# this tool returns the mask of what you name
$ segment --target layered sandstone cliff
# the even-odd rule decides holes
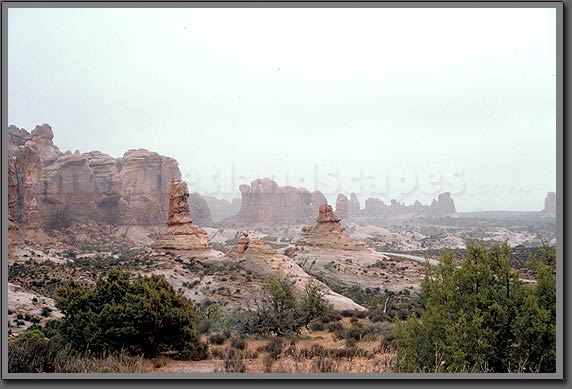
[[[114,225],[160,226],[166,222],[169,203],[169,185],[172,178],[180,178],[181,174],[176,160],[144,149],[131,150],[125,153],[122,158],[116,158],[98,151],[83,153],[61,152],[53,142],[54,135],[51,127],[45,124],[37,127],[30,133],[13,125],[8,128],[9,170],[9,214],[13,222],[27,229],[62,229],[75,223],[102,222]],[[200,221],[208,219],[208,206],[197,199],[194,209]]]

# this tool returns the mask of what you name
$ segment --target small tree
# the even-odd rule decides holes
[[[176,292],[163,276],[139,277],[131,282],[129,274],[118,270],[112,270],[97,280],[95,289],[88,289],[73,280],[57,292],[56,305],[64,315],[60,328],[63,339],[79,352],[97,355],[102,355],[106,353],[123,351],[133,355],[143,355],[151,358],[161,352],[174,351],[176,357],[183,359],[201,359],[206,357],[207,347],[205,343],[201,342],[193,327],[193,322],[196,312],[192,303],[182,295]]]
[[[511,372],[517,371],[530,372],[551,372],[555,370],[555,251],[546,246],[536,266],[538,285],[531,287],[523,284],[509,265],[510,247],[506,243],[486,249],[483,245],[468,244],[467,254],[458,267],[450,254],[443,254],[436,270],[428,269],[422,285],[421,296],[425,309],[420,319],[411,318],[406,322],[397,324],[395,332],[398,353],[396,367],[398,371],[413,372],[439,371],[448,372],[472,371]]]

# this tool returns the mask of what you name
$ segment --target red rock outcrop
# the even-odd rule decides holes
[[[177,161],[171,158],[162,156],[157,153],[142,149],[127,151],[119,163],[121,167],[118,176],[121,188],[121,196],[118,206],[119,219],[123,225],[158,225],[164,223],[167,218],[167,212],[169,204],[169,191],[170,183],[173,178],[181,179],[181,176]]]
[[[319,213],[319,210],[322,205],[328,203],[327,199],[323,194],[323,193],[317,190],[313,192],[312,191],[311,202],[311,208],[310,206],[311,217]]]
[[[296,188],[289,186],[280,187],[276,182],[268,178],[254,180],[250,185],[240,185],[239,189],[242,195],[241,208],[237,216],[240,223],[245,224],[263,223],[267,224],[278,223],[297,223],[302,222],[309,217],[312,207],[312,195],[306,188]]]
[[[62,228],[69,227],[72,223],[98,219],[97,204],[101,196],[94,172],[90,167],[88,157],[79,154],[61,156],[54,162],[43,169],[41,181],[42,217],[43,227],[47,229]]]
[[[348,205],[348,214],[351,218],[351,216],[356,216],[360,215],[361,211],[360,204],[356,194],[352,192],[350,196],[349,202]]]
[[[327,204],[323,204],[320,208],[318,217],[314,226],[307,226],[302,228],[302,240],[297,244],[301,246],[314,246],[329,249],[356,251],[366,249],[365,243],[353,239],[345,233],[341,223],[341,219],[334,214],[331,206]]]
[[[158,226],[166,223],[169,200],[169,184],[172,177],[181,178],[177,162],[173,159],[143,149],[127,151],[123,158],[117,159],[98,151],[81,154],[79,151],[62,153],[53,143],[53,131],[49,125],[36,126],[31,134],[15,126],[10,126],[8,130],[8,145],[13,166],[10,170],[9,207],[12,220],[26,229],[47,229],[67,227],[71,223],[80,223],[95,221],[118,225],[143,225]]]
[[[100,221],[111,224],[120,224],[119,215],[119,201],[121,197],[121,183],[118,175],[120,168],[118,161],[109,155],[98,151],[94,151],[83,154],[88,160],[89,168],[93,171],[99,192],[99,196],[97,200],[97,217]]]
[[[42,168],[38,146],[33,141],[28,141],[18,148],[15,154],[15,168],[17,183],[17,190],[14,192],[17,196],[16,201],[12,200],[13,204],[17,204],[19,208],[18,212],[14,212],[17,216],[17,222],[22,224],[27,229],[41,229],[42,225],[41,205],[40,201]]]
[[[348,216],[349,214],[348,210],[349,206],[349,200],[344,194],[340,193],[337,195],[336,204],[336,215],[343,220],[348,220]]]
[[[190,214],[192,219],[199,225],[206,226],[210,225],[212,221],[211,218],[211,213],[208,205],[206,201],[200,194],[196,193],[191,193],[189,197]]]
[[[8,220],[11,222],[16,222],[19,218],[18,214],[19,210],[18,189],[18,183],[16,173],[16,167],[14,158],[9,151],[8,154]]]
[[[53,144],[53,140],[54,136],[51,126],[47,124],[37,125],[31,133],[31,139],[38,147],[40,153],[40,157],[43,168],[53,163],[63,154],[58,147]]]
[[[170,190],[167,228],[157,238],[152,245],[152,249],[163,250],[186,251],[198,251],[210,249],[210,245],[206,231],[192,224],[188,199],[189,195],[188,189],[186,183],[177,178],[173,178],[170,184]]]
[[[24,145],[27,141],[31,140],[31,134],[26,131],[25,129],[21,129],[13,125],[10,125],[7,132],[8,136],[8,151],[14,155],[14,154],[20,146]]]
[[[548,192],[545,199],[544,209],[543,209],[542,213],[548,216],[556,217],[557,214],[556,209],[557,205],[556,204],[556,193],[554,192]]]

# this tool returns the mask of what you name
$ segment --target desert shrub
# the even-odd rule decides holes
[[[280,278],[270,277],[265,284],[268,297],[258,307],[256,312],[247,316],[243,328],[247,333],[272,334],[279,336],[289,336],[299,334],[302,328],[308,328],[311,323],[324,320],[328,321],[337,314],[332,307],[324,298],[324,288],[315,282],[309,282],[306,286],[305,297],[301,300],[295,295],[290,281]]]
[[[284,339],[279,337],[274,337],[267,344],[263,346],[258,348],[257,351],[262,352],[266,352],[274,359],[278,359],[284,349],[286,343]]]
[[[326,327],[324,323],[320,322],[314,322],[316,323],[312,323],[308,326],[311,331],[323,331]]]
[[[245,350],[246,346],[246,342],[244,339],[238,338],[232,338],[230,342],[230,347],[240,350]]]
[[[64,315],[59,328],[62,337],[72,348],[80,353],[88,352],[92,355],[99,356],[121,351],[131,355],[143,355],[153,357],[162,352],[172,352],[176,358],[193,360],[205,358],[207,354],[207,345],[200,341],[194,327],[196,311],[192,303],[182,295],[176,292],[163,276],[139,277],[131,282],[129,274],[118,270],[112,270],[97,280],[95,289],[89,289],[74,281],[59,289],[56,298],[56,305]]]
[[[467,245],[467,251],[459,266],[454,262],[451,254],[443,254],[437,269],[428,268],[422,287],[421,293],[425,309],[420,319],[412,317],[408,320],[395,326],[395,343],[397,350],[396,370],[405,372],[428,371],[458,372],[463,371],[514,372],[555,372],[555,317],[556,313],[555,296],[555,249],[545,244],[542,256],[536,262],[537,282],[535,286],[524,285],[510,266],[510,247],[506,243],[493,245],[489,248],[471,243]]]
[[[8,370],[12,373],[29,373],[52,372],[56,371],[57,367],[66,356],[63,344],[56,339],[52,340],[45,338],[44,334],[38,328],[21,333],[15,340],[9,342],[8,361]]]
[[[46,306],[43,306],[41,312],[41,316],[45,317],[49,317],[51,315],[52,309],[50,307]]]
[[[335,333],[339,331],[343,330],[343,325],[339,322],[334,322],[332,323],[328,323],[326,326],[327,331]]]
[[[327,356],[328,357],[320,357],[316,358],[313,364],[313,371],[323,373],[333,373],[337,371],[337,369],[335,363],[331,357]]]
[[[209,342],[212,344],[220,345],[224,343],[228,337],[223,333],[215,333],[217,334],[212,334],[209,338]]]
[[[244,362],[242,352],[232,348],[228,350],[227,357],[224,362],[224,368],[225,372],[232,373],[241,373],[246,372],[246,366]]]
[[[264,373],[271,373],[272,371],[272,367],[274,363],[275,359],[270,355],[266,355],[263,359],[263,367]]]

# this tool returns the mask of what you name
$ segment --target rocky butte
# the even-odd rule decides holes
[[[70,225],[96,221],[116,226],[161,226],[166,222],[169,204],[169,186],[172,178],[180,179],[181,174],[176,160],[145,149],[128,150],[120,159],[98,151],[83,153],[67,151],[63,153],[53,143],[54,133],[48,124],[36,126],[31,133],[12,125],[8,128],[9,172],[9,212],[12,222],[26,230],[46,230],[66,228]],[[192,213],[202,222],[207,223],[210,217],[207,204],[199,197],[193,196]]]
[[[312,212],[322,204],[325,198],[320,192],[316,192],[312,193],[304,188],[297,188],[290,186],[280,186],[274,181],[268,178],[253,180],[250,186],[245,184],[239,186],[242,197],[240,210],[237,216],[238,222],[243,225],[258,224],[293,224],[305,222],[312,217]]]
[[[209,250],[210,248],[207,232],[203,229],[192,224],[188,200],[189,194],[187,186],[185,182],[175,178],[170,183],[169,207],[167,227],[157,238],[153,243],[151,247],[157,250],[194,251]]]

